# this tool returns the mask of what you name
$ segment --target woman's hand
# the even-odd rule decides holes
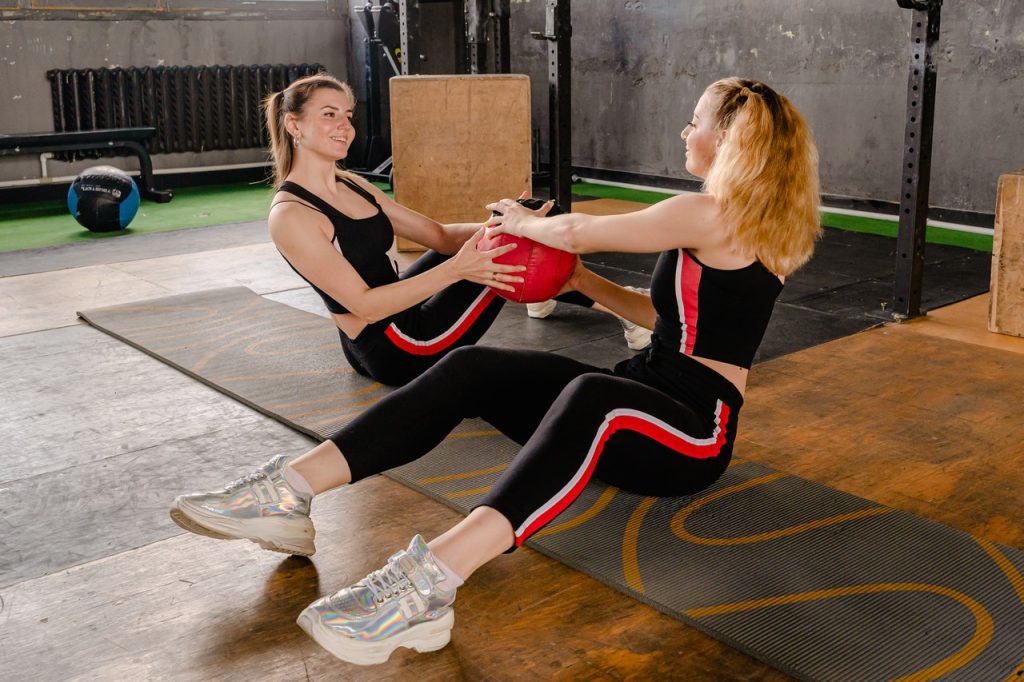
[[[514,293],[517,289],[509,283],[522,283],[524,278],[514,274],[526,270],[526,265],[506,265],[495,263],[494,259],[516,249],[516,244],[508,244],[482,252],[477,250],[477,245],[485,234],[485,228],[482,227],[470,237],[450,260],[451,266],[458,278]]]
[[[518,236],[522,236],[522,226],[524,222],[532,217],[545,217],[554,205],[554,201],[550,200],[538,209],[534,210],[528,209],[514,200],[506,198],[485,206],[498,215],[494,215],[484,224],[488,229],[487,236],[492,237],[502,233]],[[525,191],[519,198],[523,199],[529,197]]]

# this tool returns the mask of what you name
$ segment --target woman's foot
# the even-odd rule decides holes
[[[309,516],[312,496],[297,490],[286,481],[283,471],[289,460],[288,456],[280,455],[272,459],[255,472],[230,483],[220,490],[179,496],[172,503],[170,514],[173,521],[184,529],[197,534],[220,539],[247,539],[260,544],[263,548],[295,555],[309,556],[315,553],[315,529]]]
[[[553,299],[548,299],[548,300],[535,303],[530,303],[526,304],[527,313],[530,318],[539,319],[547,318],[555,309],[558,303]]]
[[[315,601],[301,613],[297,620],[298,625],[319,644],[335,656],[347,662],[363,665],[385,663],[396,648],[407,647],[422,653],[440,649],[447,645],[454,622],[453,603],[456,593],[452,580],[447,577],[421,536],[417,535],[411,541],[409,547],[391,556],[386,565],[349,587]]]
[[[625,339],[629,348],[635,351],[643,350],[651,345],[652,331],[648,329],[623,318],[619,317],[619,320],[623,329]],[[630,286],[625,286],[626,289],[643,294],[650,297],[650,289]]]

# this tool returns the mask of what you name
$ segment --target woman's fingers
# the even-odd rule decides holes
[[[486,226],[481,226],[477,231],[473,233],[467,241],[471,248],[475,248],[477,243],[481,241],[484,236],[486,232]]]
[[[526,265],[516,265],[494,264],[496,272],[507,273],[521,272],[526,270]]]
[[[492,249],[481,252],[481,253],[492,260],[508,253],[516,248],[517,244],[515,242],[507,244]]]

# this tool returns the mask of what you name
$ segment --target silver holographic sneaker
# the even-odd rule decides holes
[[[297,491],[288,484],[282,472],[290,457],[279,454],[254,472],[228,484],[222,490],[178,496],[173,502],[170,510],[171,520],[184,529],[197,534],[220,539],[248,539],[267,549],[298,555],[309,556],[315,553],[315,530],[310,517],[311,497]]]
[[[300,614],[297,624],[319,644],[335,656],[347,662],[363,665],[385,663],[396,647],[412,648],[421,653],[438,650],[447,645],[454,622],[453,602],[457,590],[444,588],[445,576],[421,536],[417,535],[412,540],[408,548],[391,556],[384,567],[373,572],[355,584],[315,601]]]

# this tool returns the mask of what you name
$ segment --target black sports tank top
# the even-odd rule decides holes
[[[653,274],[651,294],[657,317],[655,329],[657,341],[663,349],[686,355],[694,355],[749,368],[767,327],[775,302],[783,287],[782,281],[758,261],[737,270],[723,270],[704,265],[686,250],[680,248],[661,253]]]
[[[390,221],[371,193],[349,180],[341,179],[344,184],[376,207],[377,213],[367,218],[355,219],[347,216],[313,193],[298,184],[288,181],[282,182],[277,191],[286,191],[302,199],[329,219],[333,227],[332,245],[340,252],[371,288],[393,283],[399,279],[395,264],[390,259],[387,253],[394,240],[394,232]],[[320,295],[329,311],[336,314],[344,314],[349,312],[345,307],[311,282],[285,258],[291,268]]]

